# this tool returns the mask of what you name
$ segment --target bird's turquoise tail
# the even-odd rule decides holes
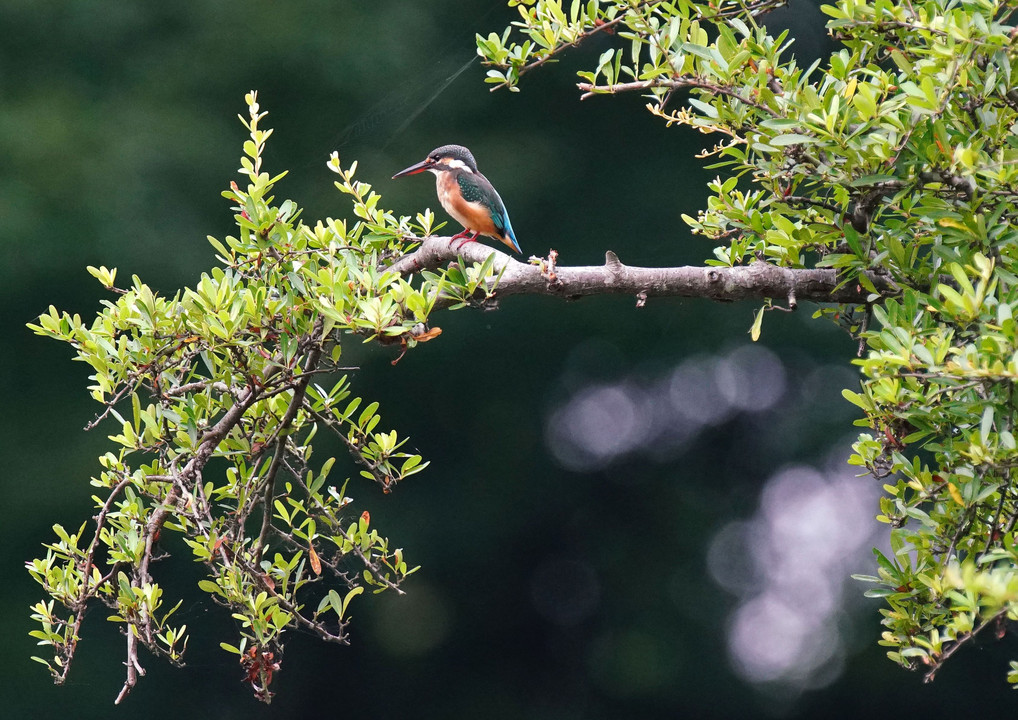
[[[504,241],[513,247],[517,253],[523,253],[517,241],[507,212],[503,211],[504,227]]]

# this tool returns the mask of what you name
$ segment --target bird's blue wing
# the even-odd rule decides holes
[[[462,173],[456,178],[465,201],[483,204],[489,211],[491,218],[496,230],[505,238],[510,241],[517,252],[522,252],[517,241],[505,206],[497,192],[487,179],[479,173],[471,174]]]

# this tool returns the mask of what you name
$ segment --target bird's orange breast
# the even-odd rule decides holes
[[[465,201],[460,191],[458,180],[450,172],[438,173],[436,184],[438,197],[442,206],[453,218],[467,229],[488,236],[501,239],[492,220],[490,213],[484,205]]]

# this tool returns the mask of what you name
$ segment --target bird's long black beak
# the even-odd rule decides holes
[[[405,176],[416,174],[430,169],[433,165],[429,159],[426,159],[407,168],[397,173],[393,177],[393,179]]]

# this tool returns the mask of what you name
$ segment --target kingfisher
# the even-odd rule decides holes
[[[476,241],[479,235],[484,235],[500,241],[520,254],[521,250],[516,239],[504,204],[497,192],[484,175],[479,172],[475,158],[468,148],[458,145],[445,145],[432,150],[426,159],[395,174],[392,179],[428,171],[435,173],[437,194],[442,207],[457,221],[464,226],[464,230],[452,237],[450,241],[465,237],[462,243]]]

